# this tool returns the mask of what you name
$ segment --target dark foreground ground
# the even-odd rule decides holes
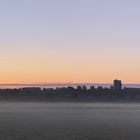
[[[54,103],[22,103],[18,103],[6,102],[4,103],[0,103],[0,139],[3,140],[63,140],[140,140],[140,135],[139,131],[140,129],[140,104],[114,103]]]

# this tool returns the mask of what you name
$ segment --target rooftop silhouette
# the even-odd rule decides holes
[[[5,100],[22,101],[20,100],[29,101],[116,101],[120,100],[125,101],[140,101],[140,88],[130,88],[126,87],[122,88],[122,84],[121,80],[115,80],[114,79],[113,84],[110,88],[100,86],[96,88],[94,85],[89,88],[89,89],[85,86],[77,86],[77,88],[71,87],[73,86],[65,87],[58,88],[60,87],[55,88],[45,88],[41,89],[41,87],[27,87],[15,89],[0,89],[0,100]]]

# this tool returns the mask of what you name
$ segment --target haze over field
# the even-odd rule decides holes
[[[139,17],[140,13],[140,0],[119,0],[115,1],[109,0],[72,0],[68,1],[62,0],[26,0],[22,1],[16,0],[2,0],[0,3],[0,32],[1,30],[0,39],[0,62],[1,66],[0,71],[0,83],[57,83],[61,82],[65,83],[69,82],[74,83],[109,83],[116,78],[121,79],[126,83],[140,83],[139,73],[140,69],[139,63],[140,57],[139,53],[140,51],[140,27],[139,29],[140,21]]]
[[[139,128],[140,129],[139,122],[140,124],[140,104],[106,104],[96,103],[92,104],[70,103],[28,103],[0,103],[0,124],[1,131],[0,138],[2,139],[9,140],[14,139],[18,140],[31,139],[37,140],[39,139],[44,140],[48,139],[55,140],[61,140],[62,138],[66,140],[72,140],[70,139],[77,140],[77,139],[84,140],[92,140],[90,139],[103,140],[105,139],[110,140],[140,140]]]

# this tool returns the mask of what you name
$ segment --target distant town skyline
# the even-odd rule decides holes
[[[0,39],[0,83],[68,83],[111,83],[113,79],[120,79],[125,83],[140,83],[140,62],[139,64],[140,56],[139,54],[140,50],[140,21],[139,17],[140,13],[140,1],[136,0],[119,0],[115,1],[109,0],[68,0],[70,1],[62,0],[26,0],[22,1],[16,0],[0,1],[0,32],[1,30]]]

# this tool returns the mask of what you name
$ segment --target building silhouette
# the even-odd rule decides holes
[[[113,89],[116,90],[122,90],[122,84],[121,80],[114,80],[113,83]]]

